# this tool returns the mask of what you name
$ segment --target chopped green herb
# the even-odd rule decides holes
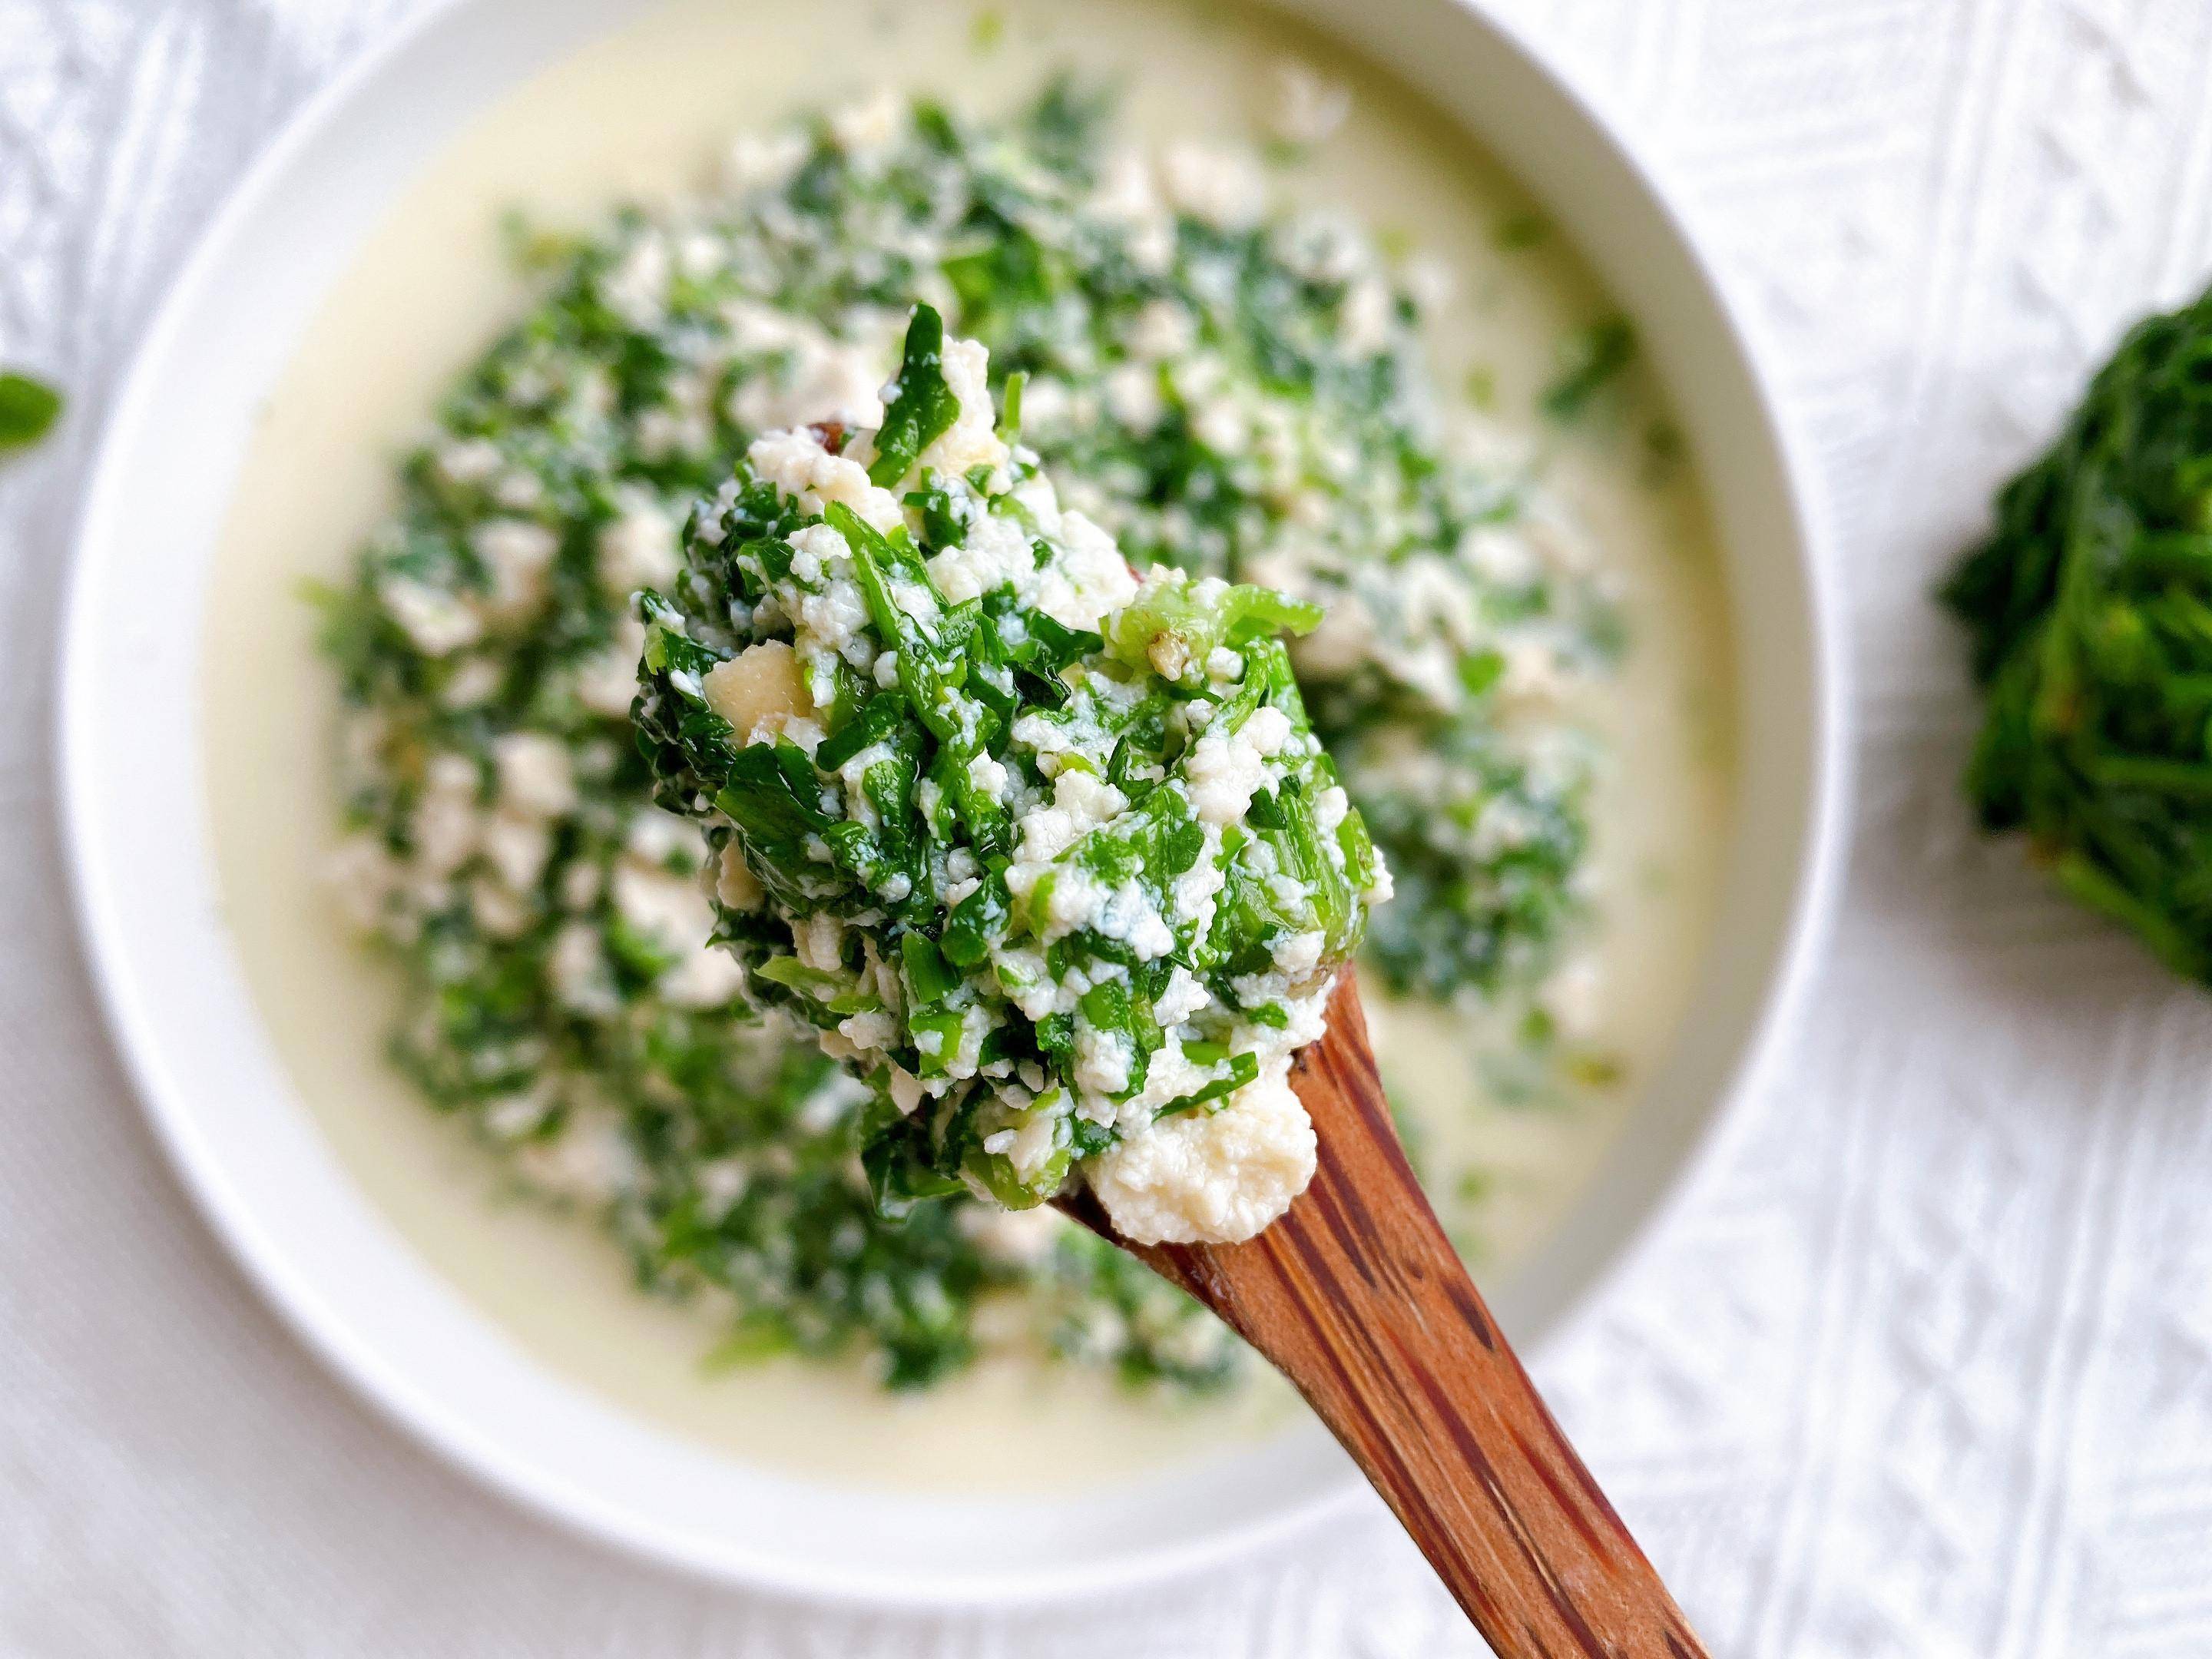
[[[1662,418],[1652,421],[1644,430],[1639,478],[1647,488],[1660,489],[1673,482],[1680,473],[1687,449],[1680,430],[1671,422]]]
[[[1572,422],[1585,415],[1597,398],[1630,367],[1637,354],[1637,340],[1633,325],[1624,317],[1606,317],[1571,336],[1561,344],[1559,372],[1540,395],[1540,407],[1548,416],[1562,424]]]
[[[880,486],[895,483],[906,474],[922,451],[952,425],[961,406],[947,386],[942,367],[943,322],[936,310],[926,305],[915,307],[899,372],[884,395],[884,420],[877,437],[877,455],[868,469],[872,481]]]
[[[1492,232],[1492,245],[1502,251],[1516,251],[1533,246],[1545,240],[1550,234],[1547,222],[1540,215],[1532,211],[1522,211],[1502,219]]]
[[[17,372],[0,372],[0,453],[26,447],[42,439],[58,418],[64,404],[61,393],[48,384]]]
[[[574,233],[558,230],[544,225],[520,210],[510,210],[501,216],[500,228],[507,260],[518,270],[533,273],[547,271],[573,258],[586,246],[586,240]]]

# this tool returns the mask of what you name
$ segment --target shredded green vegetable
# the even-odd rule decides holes
[[[2026,830],[2035,854],[2069,893],[2133,930],[2177,973],[2212,983],[2212,295],[2137,325],[2094,379],[2084,399],[2049,451],[2006,486],[1996,500],[1996,528],[1946,583],[1942,598],[1970,630],[1974,677],[1987,697],[1986,719],[1966,776],[1966,793],[1987,829]]]
[[[43,438],[58,417],[64,404],[59,391],[41,380],[17,372],[0,372],[0,453],[29,447]]]

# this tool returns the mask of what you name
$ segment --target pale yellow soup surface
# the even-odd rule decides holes
[[[853,1481],[1034,1490],[1112,1478],[1279,1429],[1298,1408],[1276,1384],[1198,1403],[1124,1394],[1106,1379],[1044,1363],[999,1358],[921,1397],[888,1398],[857,1371],[786,1364],[716,1376],[700,1364],[714,1333],[701,1315],[637,1293],[622,1256],[590,1224],[502,1194],[498,1170],[454,1122],[436,1117],[382,1058],[394,993],[387,971],[348,936],[319,879],[333,831],[326,757],[337,699],[315,653],[302,579],[341,579],[363,536],[391,504],[391,462],[420,432],[440,392],[522,303],[496,234],[506,210],[581,223],[617,200],[669,198],[702,186],[735,132],[888,84],[988,111],[1068,64],[1121,81],[1137,137],[1255,139],[1274,96],[1277,65],[1296,57],[1350,84],[1352,113],[1293,182],[1301,197],[1340,204],[1443,262],[1457,291],[1432,330],[1438,385],[1455,389],[1478,368],[1493,378],[1502,419],[1526,421],[1562,335],[1605,311],[1604,298],[1558,238],[1502,247],[1496,228],[1528,206],[1491,162],[1407,92],[1323,41],[1254,11],[1164,0],[1017,0],[980,13],[963,5],[676,0],[521,87],[471,126],[400,199],[311,324],[270,399],[241,471],[216,573],[207,634],[206,701],[211,807],[226,915],[272,1036],[317,1123],[392,1226],[525,1351],[641,1419],[738,1457]],[[1479,1168],[1486,1192],[1469,1243],[1486,1278],[1509,1273],[1570,1206],[1670,1041],[1711,915],[1728,805],[1728,654],[1715,557],[1693,480],[1651,481],[1638,440],[1659,404],[1638,386],[1644,416],[1560,445],[1547,477],[1588,531],[1623,595],[1633,647],[1595,716],[1613,745],[1595,817],[1602,1046],[1622,1060],[1622,1081],[1568,1110],[1516,1109],[1484,1097],[1469,1022],[1434,1010],[1370,1005],[1387,1079],[1423,1126],[1440,1188]]]

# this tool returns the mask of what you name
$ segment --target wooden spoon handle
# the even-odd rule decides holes
[[[1632,1536],[1566,1440],[1495,1324],[1412,1174],[1382,1096],[1356,991],[1347,973],[1331,1006],[1329,1036],[1302,1054],[1294,1084],[1316,1121],[1322,1152],[1315,1181],[1284,1217],[1252,1241],[1231,1246],[1131,1247],[1152,1267],[1203,1301],[1286,1375],[1358,1463],[1502,1659],[1701,1659],[1705,1652]]]

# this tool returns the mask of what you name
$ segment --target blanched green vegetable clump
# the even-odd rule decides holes
[[[945,338],[935,312],[918,307],[879,433],[804,429],[756,441],[732,483],[699,511],[673,602],[648,592],[639,728],[667,806],[704,819],[720,861],[722,929],[758,998],[817,1028],[827,1052],[857,1066],[877,1096],[862,1156],[886,1207],[966,1189],[1018,1210],[1049,1199],[1079,1169],[1125,1233],[1141,1241],[1249,1237],[1301,1190],[1312,1166],[1312,1134],[1284,1079],[1291,1051],[1319,1035],[1322,1004],[1387,883],[1363,826],[1311,732],[1279,631],[1317,624],[1317,609],[1269,592],[1158,568],[1140,583],[1102,530],[1059,503],[1034,454],[994,433],[982,348]]]
[[[1942,596],[1972,633],[1974,674],[1988,696],[1987,718],[1967,772],[1966,791],[1988,828],[2025,830],[2066,890],[2136,932],[2176,972],[2212,982],[2212,295],[2180,311],[2140,323],[2100,373],[2055,445],[1999,495],[1996,532],[1959,568]]]

